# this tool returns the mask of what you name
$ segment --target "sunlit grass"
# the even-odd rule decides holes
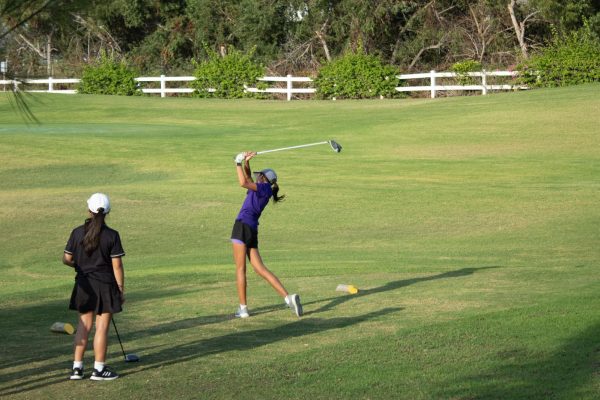
[[[40,95],[32,110],[43,124],[25,126],[0,95],[0,316],[3,345],[0,351],[0,396],[15,398],[87,398],[97,394],[125,398],[404,398],[408,399],[533,398],[593,399],[600,396],[599,300],[600,220],[599,86],[593,85],[562,89],[431,100],[353,101],[231,101],[167,98]],[[88,382],[68,382],[72,337],[50,334],[49,327],[55,321],[76,321],[67,307],[74,273],[59,260],[71,229],[84,221],[86,198],[95,191],[108,192],[114,205],[107,223],[121,232],[126,252],[127,301],[125,312],[116,317],[125,348],[143,358],[140,364],[124,364],[116,338],[111,336],[108,361],[124,376],[104,386]],[[249,307],[254,316],[244,321],[231,318],[237,302],[229,233],[244,196],[236,181],[233,156],[242,150],[262,150],[331,139],[339,141],[345,149],[338,155],[323,146],[256,157],[253,166],[275,168],[287,201],[268,207],[261,219],[260,241],[262,257],[290,291],[301,293],[307,315],[298,321],[284,306],[273,290],[249,270]],[[361,290],[354,297],[334,291],[338,283],[355,283]],[[85,358],[88,375],[93,359],[91,349]]]

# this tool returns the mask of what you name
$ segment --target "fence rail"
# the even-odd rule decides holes
[[[272,82],[286,82],[286,88],[281,88],[277,87],[262,89],[252,88],[245,86],[245,90],[249,92],[256,93],[270,93],[285,94],[288,101],[292,99],[292,94],[313,94],[317,92],[315,88],[293,88],[293,82],[313,82],[313,79],[306,77],[293,77],[292,75],[288,75],[284,77],[263,77],[258,79],[259,81]]]
[[[487,95],[489,90],[507,90],[528,89],[528,87],[522,85],[500,84],[501,85],[488,84],[488,77],[509,77],[514,79],[518,76],[518,72],[514,71],[492,71],[472,72],[464,74],[460,74],[453,72],[437,72],[433,70],[428,73],[406,74],[399,75],[398,78],[402,80],[425,79],[429,79],[429,85],[417,86],[397,87],[396,90],[400,92],[425,91],[430,91],[432,99],[436,97],[438,91],[481,91],[482,95]],[[452,85],[437,85],[437,78],[479,78],[482,84]]]
[[[480,91],[482,95],[487,95],[489,91],[510,90],[516,90],[527,89],[527,86],[508,84],[489,84],[488,78],[495,77],[503,77],[513,79],[518,76],[518,72],[506,71],[487,71],[459,74],[452,72],[437,72],[433,70],[427,73],[405,74],[398,75],[399,79],[404,81],[415,80],[426,80],[428,84],[413,86],[401,86],[394,88],[399,92],[412,92],[429,91],[431,98],[436,98],[439,91]],[[284,94],[289,102],[295,94],[315,94],[317,90],[313,87],[294,87],[294,83],[312,84],[313,79],[309,77],[296,77],[288,75],[286,76],[267,76],[257,79],[262,82],[285,83],[285,86],[276,86],[263,89],[245,86],[245,91],[253,93],[263,93]],[[184,84],[183,87],[170,87],[169,82],[190,82],[196,79],[192,76],[169,77],[162,75],[158,77],[141,77],[135,78],[137,82],[154,84],[159,83],[159,87],[142,87],[141,92],[148,94],[160,94],[163,98],[170,94],[191,94],[196,90]],[[74,78],[62,79],[50,77],[46,79],[25,79],[21,81],[27,85],[47,85],[45,89],[27,89],[28,92],[42,92],[72,94],[77,92],[72,86],[81,80]],[[438,84],[438,79],[463,79],[467,77],[479,81],[475,83],[463,84]],[[18,90],[21,82],[13,80],[0,80],[0,85],[4,85],[5,91],[7,85]],[[216,89],[207,89],[212,93]]]
[[[159,77],[141,77],[135,78],[137,82],[160,82],[160,88],[142,88],[143,93],[151,94],[155,94],[159,93],[162,97],[166,97],[167,94],[172,93],[176,94],[181,93],[192,93],[196,90],[192,88],[167,88],[167,82],[187,82],[194,81],[195,77],[191,76],[175,77],[167,77],[162,75]]]

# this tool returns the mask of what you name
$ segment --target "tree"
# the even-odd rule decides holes
[[[65,44],[74,33],[76,28],[71,12],[84,9],[89,4],[86,0],[28,0],[21,2],[13,0],[4,0],[2,7],[2,17],[4,24],[9,27],[2,34],[14,42],[18,47],[17,52],[31,52],[38,57],[41,64],[45,64],[47,74],[52,76],[53,54],[60,54],[66,46]]]
[[[499,10],[484,0],[479,0],[478,2],[468,5],[468,14],[459,20],[463,22],[459,24],[464,37],[462,41],[465,52],[465,58],[478,61],[480,64],[485,60],[492,62],[497,54],[502,54],[506,39],[508,29],[502,26],[502,19],[499,14]]]
[[[528,85],[548,87],[565,86],[591,82],[600,82],[600,39],[592,33],[589,25],[585,25],[583,28],[566,33],[557,32],[547,47],[543,48],[520,66],[522,81]]]
[[[563,33],[578,29],[586,23],[594,35],[600,36],[600,0],[270,0],[0,0],[0,45],[13,67],[20,68],[20,75],[38,74],[41,66],[46,74],[66,71],[72,75],[81,73],[82,67],[98,58],[101,50],[124,57],[142,73],[190,73],[190,59],[200,60],[208,57],[204,44],[224,57],[230,45],[244,52],[255,48],[255,57],[275,73],[315,73],[321,65],[361,46],[367,53],[405,69],[444,69],[461,60],[472,59],[484,64],[503,65],[527,56],[550,41],[553,30]]]
[[[411,2],[411,6],[403,10],[405,16],[403,24],[398,28],[393,61],[410,70],[418,66],[427,68],[433,65],[439,66],[453,63],[448,59],[450,54],[456,51],[462,51],[461,46],[456,44],[462,34],[460,25],[457,18],[461,13],[463,5],[450,1],[441,1],[431,0],[427,1]]]
[[[23,1],[15,0],[2,0],[0,3],[0,46],[5,49],[7,41],[13,33],[13,32],[21,27],[47,8],[50,4],[51,0],[42,1],[30,0]],[[26,121],[32,121],[39,122],[32,112],[26,99],[22,92],[16,90],[17,85],[11,87],[13,96],[9,98],[10,102]],[[6,77],[19,83],[12,70],[7,70]]]
[[[526,33],[527,23],[540,12],[535,7],[531,7],[531,4],[527,1],[520,1],[521,8],[518,7],[517,0],[511,0],[507,6],[515,33],[520,47],[523,58],[527,59],[529,55],[528,47],[525,34]],[[519,13],[522,15],[517,15]]]
[[[98,2],[88,17],[92,24],[103,28],[108,27],[106,31],[135,67],[142,72],[167,72],[177,67],[183,59],[189,61],[193,54],[193,44],[191,40],[190,22],[186,16],[186,2],[182,0],[107,0],[102,2]]]
[[[531,4],[537,8],[540,12],[542,19],[546,22],[545,26],[552,26],[565,36],[570,32],[581,29],[587,22],[587,28],[593,34],[600,37],[600,1],[596,0],[530,0]]]

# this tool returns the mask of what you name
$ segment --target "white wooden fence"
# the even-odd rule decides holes
[[[474,79],[479,79],[481,83],[462,85],[454,84],[450,85],[446,84],[438,85],[438,77],[446,80],[451,79],[464,78],[464,76],[453,72],[441,72],[431,71],[427,73],[405,74],[397,76],[401,80],[425,80],[428,84],[417,86],[404,86],[396,87],[397,92],[408,92],[429,91],[431,98],[437,97],[437,93],[443,91],[480,91],[482,95],[486,95],[489,91],[525,89],[528,87],[508,84],[489,84],[488,78],[495,77],[515,78],[518,73],[509,71],[488,71],[468,73],[467,76]],[[259,81],[279,83],[277,86],[260,89],[253,87],[245,87],[246,92],[262,93],[285,94],[288,101],[292,99],[295,94],[314,94],[317,90],[312,87],[294,87],[294,83],[311,84],[313,79],[306,77],[295,77],[288,75],[283,77],[267,76],[258,79]],[[186,85],[179,87],[169,87],[168,82],[190,82],[194,80],[194,76],[169,77],[162,75],[158,77],[139,77],[135,80],[139,82],[159,83],[159,87],[150,88],[142,87],[142,92],[148,94],[160,94],[163,98],[170,94],[191,94],[196,90]],[[29,92],[63,93],[70,94],[76,93],[76,89],[64,89],[65,86],[69,87],[80,82],[80,79],[59,79],[50,77],[46,79],[26,79],[22,81],[28,85],[48,85],[43,89],[28,89]],[[19,82],[10,80],[0,80],[0,85],[4,85],[4,89],[11,85],[18,89]],[[54,86],[59,84],[59,88]]]
[[[283,88],[275,87],[261,90],[254,88],[245,87],[246,91],[256,93],[274,93],[285,94],[288,101],[292,99],[293,94],[314,94],[317,90],[314,88],[294,88],[293,85],[294,82],[313,82],[312,78],[306,77],[294,77],[288,74],[287,76],[283,77],[268,77],[259,78],[260,81],[271,82],[285,82],[287,87]]]
[[[402,80],[425,79],[429,80],[429,85],[417,86],[397,87],[396,90],[400,92],[425,91],[430,91],[431,98],[435,98],[438,91],[481,91],[482,95],[487,95],[488,91],[493,90],[504,90],[527,89],[527,87],[507,84],[488,84],[488,77],[505,77],[516,78],[519,73],[511,71],[491,71],[473,72],[462,75],[452,72],[437,72],[433,70],[428,73],[406,74],[399,75],[398,78]],[[437,78],[463,78],[466,76],[470,78],[480,78],[481,84],[455,85],[437,85]]]

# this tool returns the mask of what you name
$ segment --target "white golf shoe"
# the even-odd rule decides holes
[[[289,306],[290,308],[294,313],[297,317],[301,317],[303,314],[303,309],[300,300],[300,296],[297,294],[290,294],[292,295],[288,295]]]
[[[235,317],[238,318],[247,318],[249,317],[249,313],[247,308],[243,309],[240,307],[239,306],[237,310],[235,313]]]

